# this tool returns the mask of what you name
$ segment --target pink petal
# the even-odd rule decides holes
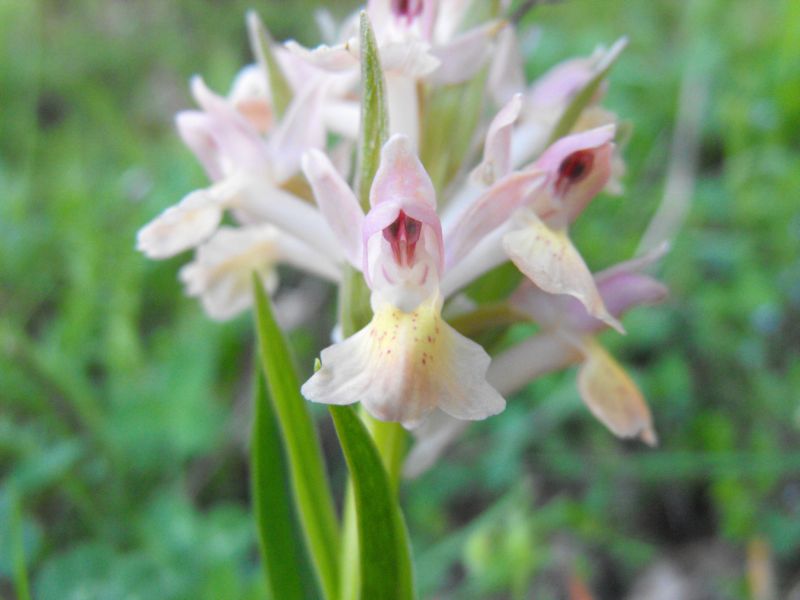
[[[612,124],[562,138],[549,147],[533,165],[532,169],[548,173],[548,184],[532,201],[532,205],[538,216],[548,222],[552,220],[559,225],[564,225],[576,219],[587,205],[605,186],[611,174],[611,164],[614,147],[612,141],[616,127]],[[579,172],[573,166],[580,166]]]
[[[448,237],[446,245],[447,257],[446,263],[449,270],[464,257],[489,233],[508,220],[512,213],[528,199],[545,181],[545,175],[532,169],[513,173],[496,183],[473,202],[456,223]]]
[[[401,135],[394,135],[384,145],[381,154],[381,161],[373,182],[370,192],[370,204],[375,206],[382,202],[391,201],[402,204],[404,208],[415,204],[436,209],[436,197],[434,188],[430,178],[418,158],[413,152],[408,137]]]

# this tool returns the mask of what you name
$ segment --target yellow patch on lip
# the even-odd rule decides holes
[[[383,360],[390,359],[393,351],[397,360],[404,359],[408,368],[430,367],[446,348],[446,344],[441,333],[441,320],[435,300],[425,302],[408,314],[390,305],[379,308],[376,312],[370,325],[370,337],[374,345],[375,355]]]

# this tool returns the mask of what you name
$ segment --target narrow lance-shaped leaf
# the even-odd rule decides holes
[[[259,64],[264,71],[268,78],[272,104],[275,115],[279,119],[283,116],[293,97],[293,93],[289,83],[273,52],[273,41],[266,28],[256,12],[252,10],[247,15],[248,32],[252,50]]]
[[[376,40],[367,13],[362,11],[360,18],[361,78],[361,90],[362,94],[360,131],[356,188],[358,199],[366,212],[369,208],[369,191],[380,161],[380,151],[388,136],[388,108],[386,102],[385,87]]]
[[[598,71],[574,97],[561,115],[551,134],[545,147],[549,146],[562,137],[570,133],[580,117],[583,111],[589,104],[626,44],[626,39],[622,38],[616,42],[612,48],[608,51],[604,59],[604,63]]]
[[[360,575],[361,599],[388,599],[404,600],[415,598],[409,540],[399,504],[380,456],[365,426],[351,407],[343,406],[329,406],[351,476],[357,516],[361,571]]]
[[[273,316],[269,300],[259,280],[254,276],[254,290],[258,338],[261,363],[266,376],[269,394],[273,402],[286,452],[297,511],[306,540],[308,549],[325,598],[329,600],[338,598],[338,564],[339,532],[333,502],[324,467],[319,443],[307,405],[299,391],[300,387],[291,357],[284,337]]]
[[[261,553],[271,597],[283,600],[308,600],[317,597],[316,587],[303,574],[311,575],[293,509],[285,457],[281,444],[280,435],[274,409],[268,396],[263,375],[259,371],[256,383],[251,448],[251,479],[252,499],[257,525]]]

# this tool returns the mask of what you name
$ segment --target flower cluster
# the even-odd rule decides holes
[[[372,318],[363,328],[321,351],[320,367],[301,389],[310,401],[332,404],[361,403],[374,417],[413,429],[419,438],[406,466],[409,473],[422,471],[470,420],[483,419],[505,409],[505,397],[544,373],[578,363],[578,390],[591,412],[616,435],[657,442],[649,410],[634,382],[594,338],[605,327],[624,332],[619,319],[630,308],[664,299],[665,287],[642,271],[663,254],[663,248],[593,275],[569,237],[569,227],[600,192],[620,193],[623,172],[617,116],[602,106],[608,72],[626,43],[622,40],[585,58],[568,60],[526,85],[515,28],[504,16],[505,4],[458,0],[369,0],[366,10],[382,72],[381,92],[385,100],[389,130],[366,201],[347,182],[355,177],[352,158],[367,105],[361,74],[366,53],[357,15],[345,22],[329,43],[310,50],[292,41],[274,45],[254,14],[247,18],[257,62],[241,70],[227,95],[218,95],[196,77],[191,88],[199,109],[178,113],[176,127],[207,173],[212,184],[185,197],[139,231],[138,249],[156,260],[194,249],[194,259],[179,272],[188,294],[199,297],[210,317],[224,321],[251,305],[251,277],[257,272],[269,292],[277,289],[276,265],[285,264],[338,284],[355,270],[369,289]],[[492,340],[515,322],[537,322],[538,333],[499,353]],[[488,300],[472,292],[501,271],[513,289]]]

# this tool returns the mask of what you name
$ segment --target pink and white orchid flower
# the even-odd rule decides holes
[[[638,387],[624,370],[594,338],[597,334],[609,327],[606,323],[590,315],[580,303],[570,297],[547,294],[526,280],[510,299],[513,308],[542,325],[542,332],[494,356],[486,378],[505,396],[515,393],[534,379],[578,363],[578,389],[582,399],[592,413],[616,435],[625,438],[638,437],[651,446],[656,443],[651,414]],[[663,284],[642,272],[666,253],[666,247],[662,246],[644,256],[618,264],[595,275],[595,282],[609,311],[618,318],[635,307],[655,304],[664,300],[668,291]],[[429,468],[448,446],[460,436],[467,425],[436,410],[414,431],[416,442],[407,458],[404,470],[407,477],[415,477]]]
[[[606,126],[563,138],[548,148],[536,162],[528,168],[505,176],[490,188],[506,187],[513,188],[533,174],[539,175],[534,188],[527,192],[520,191],[502,196],[508,202],[498,203],[493,194],[486,193],[469,206],[448,232],[450,241],[446,258],[448,266],[453,267],[442,286],[448,294],[458,289],[475,276],[475,271],[485,271],[509,259],[536,285],[551,294],[565,294],[579,299],[589,313],[622,331],[621,325],[606,309],[589,270],[567,235],[567,227],[604,187],[610,175],[615,126]],[[495,154],[505,155],[507,146],[505,151],[494,150]],[[474,239],[484,240],[475,247]]]
[[[304,160],[304,169],[323,213],[332,219],[331,227],[340,238],[351,263],[361,268],[372,291],[371,299],[374,316],[367,326],[352,336],[322,351],[321,368],[302,386],[302,392],[309,400],[333,404],[349,404],[360,400],[371,414],[381,420],[398,421],[411,428],[436,408],[458,419],[483,419],[502,410],[506,401],[486,382],[485,375],[491,359],[479,345],[456,332],[441,316],[443,298],[438,286],[444,271],[444,241],[436,207],[435,193],[430,179],[404,136],[396,135],[382,149],[381,163],[371,187],[369,212],[364,216],[355,196],[322,153],[311,151]]]

